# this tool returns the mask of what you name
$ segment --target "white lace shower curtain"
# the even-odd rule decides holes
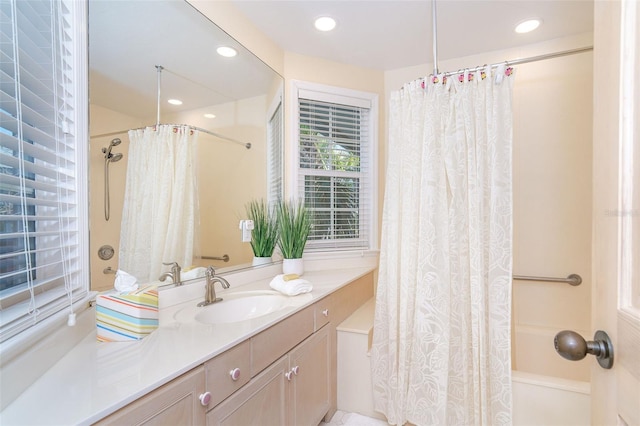
[[[498,425],[511,423],[510,319],[512,259],[512,204],[511,163],[512,117],[511,106],[512,68],[499,67],[475,73],[466,72],[437,82],[435,78],[410,83],[391,95],[389,148],[383,218],[380,262],[372,352],[372,369],[375,409],[385,414],[391,424],[401,425],[408,421],[417,425]]]
[[[128,131],[130,143],[119,251],[119,269],[133,275],[142,283],[156,281],[163,271],[169,270],[162,263],[177,262],[184,267],[192,265],[197,245],[197,234],[199,222],[195,163],[198,132],[187,126],[161,125],[156,129],[152,127]]]

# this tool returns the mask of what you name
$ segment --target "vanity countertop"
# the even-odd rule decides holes
[[[0,422],[4,425],[30,424],[35,425],[57,425],[92,424],[175,378],[331,293],[352,281],[372,271],[373,267],[352,268],[305,272],[304,277],[313,284],[313,291],[305,296],[306,302],[298,306],[286,308],[268,315],[242,322],[210,325],[195,323],[180,323],[172,320],[171,313],[177,307],[163,307],[162,292],[160,298],[161,302],[160,327],[142,341],[105,343],[97,342],[95,329],[34,383],[0,414]],[[239,276],[226,276],[232,287],[226,292],[253,290],[270,290],[269,283],[273,274],[267,278],[262,277],[249,282]],[[224,297],[224,291],[218,291],[219,295]],[[201,289],[200,284],[190,284]]]

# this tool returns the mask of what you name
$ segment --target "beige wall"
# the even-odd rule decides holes
[[[591,128],[592,106],[592,52],[516,66],[513,101],[514,119],[513,181],[514,185],[514,274],[559,277],[579,273],[585,281],[578,287],[553,283],[515,281],[513,285],[514,369],[581,380],[589,379],[589,363],[569,362],[554,353],[552,341],[556,332],[570,328],[589,336],[591,309],[591,159],[592,135]],[[581,35],[518,48],[445,61],[439,64],[440,71],[451,70],[593,45],[592,34]],[[385,72],[386,97],[407,82],[430,73],[433,67],[429,64]]]
[[[544,276],[565,276],[571,273],[579,273],[585,282],[579,287],[544,282],[515,282],[513,312],[516,347],[514,351],[515,368],[541,373],[588,380],[588,367],[586,363],[571,363],[562,359],[554,353],[551,341],[557,331],[571,328],[588,335],[590,316],[591,179],[592,53],[577,55],[518,66],[514,90],[514,273]],[[291,143],[290,130],[287,126],[291,112],[289,87],[292,79],[378,93],[380,97],[379,150],[379,212],[382,207],[386,158],[386,108],[390,91],[399,89],[406,82],[431,73],[432,63],[385,72],[360,68],[279,50],[229,4],[192,0],[204,13],[285,77],[285,130],[287,144]],[[583,34],[549,42],[444,61],[439,64],[440,70],[450,70],[592,45],[592,34]]]
[[[118,251],[120,236],[121,215],[123,205],[129,142],[126,131],[121,134],[90,139],[89,160],[90,242],[91,289],[101,291],[113,288],[115,274],[104,274],[103,270],[107,267],[111,267],[115,271],[118,267]],[[97,105],[90,105],[90,134],[95,135],[133,128],[143,125],[140,119],[122,114]],[[109,165],[110,198],[110,219],[106,222],[104,212],[104,204],[105,163],[102,148],[108,146],[111,140],[116,137],[122,140],[121,144],[113,148],[112,153],[123,153],[123,159]],[[115,252],[114,257],[109,260],[101,260],[98,256],[98,250],[103,245],[111,245]]]
[[[239,144],[219,139],[205,133],[200,133],[198,141],[198,185],[201,229],[200,236],[200,253],[205,256],[220,256],[227,254],[230,259],[229,263],[202,259],[197,265],[202,266],[212,265],[219,267],[251,263],[253,255],[250,244],[241,242],[241,235],[238,225],[240,219],[246,218],[245,205],[249,199],[266,198],[266,142],[267,138],[266,115],[271,101],[265,95],[214,106],[205,110],[216,115],[216,119],[208,119],[203,117],[204,110],[195,110],[167,118],[172,122],[185,122],[252,145],[250,150]]]
[[[382,171],[385,163],[386,127],[384,119],[386,104],[384,97],[384,75],[382,71],[363,68],[284,51],[262,33],[229,2],[215,2],[204,0],[189,0],[190,3],[284,77],[285,83],[285,94],[284,98],[285,110],[284,124],[285,138],[285,161],[293,161],[290,152],[291,136],[290,119],[292,112],[290,86],[292,79],[374,93],[379,95],[378,159],[379,167],[379,186],[381,195],[384,184]],[[381,218],[381,203],[380,201],[378,218]]]

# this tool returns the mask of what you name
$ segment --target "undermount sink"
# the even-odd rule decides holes
[[[287,307],[299,306],[312,299],[311,295],[307,294],[290,297],[275,291],[248,291],[225,294],[222,301],[198,308],[195,303],[176,312],[174,317],[177,322],[190,322],[194,321],[205,324],[218,324],[231,323],[250,320],[278,311]]]

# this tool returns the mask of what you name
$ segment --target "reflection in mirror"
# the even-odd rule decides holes
[[[188,267],[213,265],[217,268],[239,267],[250,264],[253,256],[250,245],[242,242],[238,224],[245,216],[245,206],[250,200],[270,197],[280,193],[281,171],[268,170],[268,164],[282,164],[280,157],[268,157],[281,149],[281,125],[282,77],[265,64],[185,1],[129,1],[89,0],[90,192],[90,224],[92,289],[102,290],[114,287],[114,275],[106,272],[117,270],[123,204],[130,142],[128,130],[157,124],[159,108],[161,123],[188,124],[243,143],[250,143],[252,148],[202,132],[198,135],[197,158],[197,195],[200,213],[199,251],[202,256],[223,258],[228,255],[228,260],[195,259],[191,265],[181,265],[188,279]],[[105,244],[115,248],[115,256],[107,260],[99,259],[98,249]],[[238,53],[233,57],[223,57],[216,53],[216,48],[232,47]],[[156,65],[162,65],[160,101],[158,105],[158,76]],[[103,148],[111,151],[111,161],[107,162]],[[169,104],[170,98],[182,101],[181,105]],[[121,139],[121,144],[112,143],[113,139]],[[158,228],[157,233],[168,232]],[[163,259],[168,263],[176,259]]]

